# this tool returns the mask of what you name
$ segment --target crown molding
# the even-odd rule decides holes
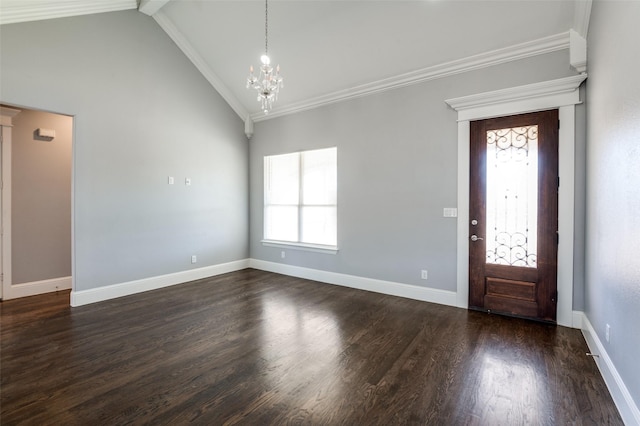
[[[231,107],[242,120],[246,120],[249,115],[248,111],[243,107],[239,100],[235,97],[231,91],[213,71],[207,63],[186,38],[166,15],[160,10],[153,15],[153,18],[196,67],[206,79]]]
[[[138,5],[136,0],[68,0],[46,1],[2,0],[0,8],[0,25],[23,22],[42,20],[66,17],[132,9],[137,9]]]
[[[274,109],[267,115],[261,112],[250,115],[253,121],[257,122],[312,109],[322,106],[386,91],[431,80],[437,79],[539,55],[569,48],[569,31],[559,34],[468,57],[463,59],[452,61],[369,83],[315,98]]]
[[[578,34],[584,38],[587,38],[589,24],[592,6],[592,0],[577,0],[575,3],[573,28]]]
[[[139,11],[149,16],[152,16],[160,10],[163,6],[167,4],[170,0],[140,0],[140,4],[138,8]]]

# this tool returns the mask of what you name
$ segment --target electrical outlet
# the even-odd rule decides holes
[[[281,251],[281,257],[283,260],[286,256],[285,251]]]
[[[426,270],[422,270],[421,273],[421,279],[426,280],[428,279],[428,271]]]
[[[185,184],[186,186],[190,186],[192,182],[191,178],[185,178]]]
[[[191,258],[191,263],[194,264],[197,262],[197,257],[196,255],[192,255]]]
[[[610,342],[610,325],[608,324],[606,324],[605,334],[605,338],[607,342]]]

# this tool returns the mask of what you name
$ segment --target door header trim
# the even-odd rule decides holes
[[[504,89],[445,100],[448,105],[458,112],[458,121],[476,120],[518,113],[530,112],[557,108],[580,103],[578,88],[587,77],[587,73],[574,76]]]

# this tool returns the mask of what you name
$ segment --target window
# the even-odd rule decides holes
[[[337,243],[337,147],[264,157],[264,237],[266,241],[335,247]]]

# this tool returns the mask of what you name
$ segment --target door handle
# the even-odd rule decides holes
[[[478,236],[474,234],[475,235],[471,235],[471,241],[476,242],[474,241],[483,240],[483,238],[479,237]]]

